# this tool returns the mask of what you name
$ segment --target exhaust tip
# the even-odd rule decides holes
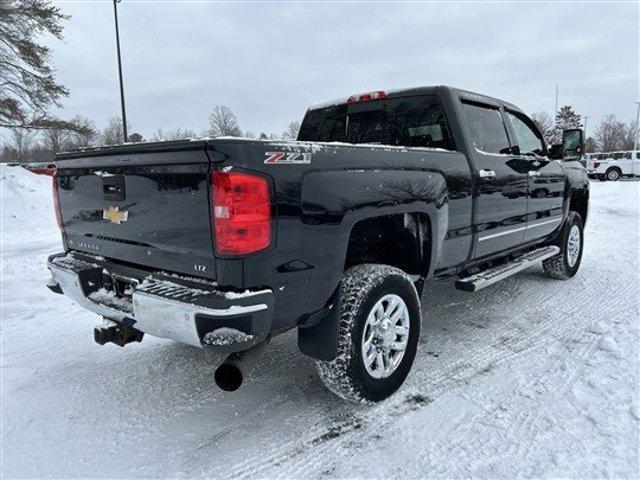
[[[224,363],[217,368],[214,375],[214,379],[219,388],[225,391],[229,391],[229,392],[237,390],[241,385],[243,381],[243,377],[242,373],[238,367],[228,363]]]

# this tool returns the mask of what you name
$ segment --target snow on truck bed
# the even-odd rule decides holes
[[[423,295],[424,328],[416,362],[405,386],[388,401],[376,407],[354,407],[340,402],[323,388],[314,371],[313,361],[298,353],[294,332],[275,339],[249,381],[232,395],[215,389],[212,375],[218,358],[207,358],[200,349],[150,337],[126,347],[96,345],[91,330],[101,319],[46,289],[45,255],[61,250],[50,208],[50,180],[13,167],[2,167],[1,338],[1,477],[93,477],[284,478],[357,477],[361,478],[438,477],[442,478],[583,477],[638,478],[640,414],[639,253],[639,182],[592,182],[592,199],[583,264],[578,276],[567,282],[548,280],[536,267],[473,295],[455,290],[449,281],[430,284]],[[22,234],[25,227],[33,227],[31,236]]]

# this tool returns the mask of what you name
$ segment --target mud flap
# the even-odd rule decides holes
[[[312,358],[323,361],[332,361],[337,355],[337,346],[340,310],[340,301],[341,283],[335,291],[326,307],[310,316],[305,323],[298,328],[298,346],[300,351],[304,354]]]

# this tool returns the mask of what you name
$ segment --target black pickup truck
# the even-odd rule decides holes
[[[421,326],[420,294],[427,278],[453,276],[457,288],[473,292],[541,261],[549,277],[564,279],[574,276],[581,262],[584,226],[588,213],[589,183],[581,163],[582,131],[564,131],[563,144],[548,149],[537,127],[519,108],[501,100],[444,86],[361,94],[315,106],[307,111],[297,141],[265,141],[225,137],[205,140],[133,144],[65,153],[57,156],[52,188],[65,251],[48,257],[49,287],[105,318],[93,332],[96,342],[124,345],[148,334],[176,340],[220,354],[224,359],[215,372],[216,383],[225,390],[235,390],[273,336],[297,327],[299,350],[316,359],[319,376],[330,390],[347,400],[366,403],[384,400],[402,385],[416,354]]]

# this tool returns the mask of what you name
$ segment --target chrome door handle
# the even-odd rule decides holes
[[[541,175],[540,171],[529,171],[528,174],[531,177],[539,177]]]
[[[495,171],[487,169],[484,169],[479,171],[479,177],[482,178],[486,179],[495,178],[496,174]]]

